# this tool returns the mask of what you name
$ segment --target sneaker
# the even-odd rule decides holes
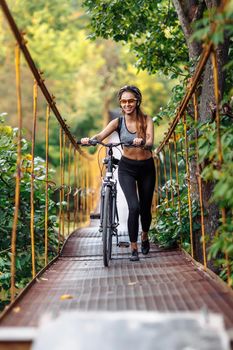
[[[144,241],[141,241],[141,251],[143,255],[147,255],[149,253],[150,247],[150,243],[148,239]]]
[[[138,251],[134,249],[132,252],[130,257],[130,261],[139,261]]]

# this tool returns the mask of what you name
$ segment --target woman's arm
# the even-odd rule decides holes
[[[115,118],[117,119],[112,120],[101,132],[93,136],[91,139],[95,139],[99,141],[102,141],[107,137],[113,132],[117,130],[118,124],[118,118]]]
[[[145,146],[152,147],[154,143],[154,124],[151,117],[147,116],[147,122],[146,135],[146,139]]]
[[[118,124],[118,118],[112,120],[101,132],[97,134],[90,138],[95,140],[101,141],[105,139],[107,137],[113,132],[117,130]],[[87,138],[82,138],[81,141],[82,144],[88,144],[90,139],[86,137]]]

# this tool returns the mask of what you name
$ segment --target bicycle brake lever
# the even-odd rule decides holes
[[[98,142],[97,140],[92,140],[90,139],[88,144],[83,144],[79,139],[76,143],[78,144],[76,145],[87,146],[91,146],[89,145],[94,146],[95,146],[99,143]]]
[[[98,140],[94,139],[90,139],[89,142],[90,145],[95,146],[98,144]]]
[[[144,146],[145,145],[145,141],[143,140],[142,140],[140,145],[136,145],[132,143],[134,142],[132,141],[124,145],[129,147],[131,146],[133,147],[137,147]]]

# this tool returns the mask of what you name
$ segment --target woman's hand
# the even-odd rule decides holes
[[[81,140],[81,144],[89,144],[89,142],[90,138],[86,137],[87,138],[82,138]]]
[[[142,145],[144,142],[145,141],[141,138],[135,138],[133,141],[133,145],[138,146]]]

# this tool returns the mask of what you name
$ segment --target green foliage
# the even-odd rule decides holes
[[[157,208],[156,216],[154,220],[152,229],[150,231],[150,235],[154,242],[158,244],[160,247],[167,248],[171,248],[176,247],[180,245],[186,250],[190,253],[190,229],[189,210],[188,201],[187,186],[185,182],[181,180],[179,185],[180,197],[180,218],[179,215],[179,205],[177,193],[174,189],[174,184],[172,189],[174,194],[174,205],[171,199],[167,202],[165,198],[162,199],[161,204],[158,205]],[[193,233],[201,227],[195,220],[199,213],[198,207],[197,203],[193,200],[192,205]],[[166,187],[169,193],[171,190],[171,185],[169,180],[161,189],[161,190],[164,197]]]
[[[189,61],[188,52],[174,9],[169,7],[168,3],[162,0],[156,2],[143,0],[137,1],[130,0],[123,3],[119,0],[110,1],[102,0],[84,0],[84,4],[91,15],[92,38],[103,37],[130,44],[131,49],[136,55],[138,68],[145,69],[151,73],[159,71],[169,75],[173,79],[179,76],[184,76],[182,83],[173,88],[173,95],[166,107],[161,109],[153,119],[157,126],[166,120],[174,117],[176,108],[184,94],[184,85],[196,66],[196,62]],[[201,175],[205,181],[214,181],[215,185],[212,200],[217,202],[220,207],[225,207],[232,211],[233,186],[232,179],[233,172],[232,161],[232,128],[229,124],[223,122],[221,128],[221,139],[224,162],[220,169],[215,121],[208,121],[197,126],[191,122],[192,118],[188,115],[189,156],[195,162],[195,127],[198,127],[199,133],[198,145],[199,149],[199,160],[204,169]],[[232,19],[233,9],[232,2],[229,2],[224,12],[220,14],[213,8],[204,14],[200,20],[194,22],[194,33],[192,40],[201,41],[212,40],[215,45],[223,44],[227,46],[225,39],[227,34],[229,40],[228,64],[226,66],[226,87],[223,93],[225,101],[229,101],[232,91],[232,80],[231,67],[233,62]],[[176,196],[174,206],[169,200],[169,208],[165,202],[159,205],[157,209],[158,214],[152,233],[155,240],[164,248],[179,243],[182,227],[184,236],[189,232],[189,225],[187,201],[187,192],[183,189],[181,193],[181,208],[185,222],[179,223],[177,200]],[[193,202],[194,210],[194,230],[198,228],[198,213],[197,206]],[[176,130],[177,135],[184,132],[181,123]],[[181,169],[181,176],[185,177],[185,169]],[[184,238],[184,245],[189,246],[189,241]],[[184,162],[181,157],[179,163]],[[190,111],[193,116],[192,106]]]
[[[16,170],[17,148],[17,128],[13,129],[9,126],[3,124],[5,118],[1,117],[0,134],[0,163],[1,167],[0,182],[0,190],[1,194],[0,201],[0,289],[1,300],[0,307],[1,309],[9,299],[10,277],[11,243],[11,237],[14,208],[15,178]],[[28,142],[22,138],[21,182],[20,193],[20,203],[17,228],[16,257],[16,288],[19,290],[26,285],[31,278],[31,249],[30,226],[30,194],[31,190],[30,186],[31,174],[31,155],[28,151],[29,147]],[[44,160],[37,156],[34,161],[34,198],[35,216],[34,214],[35,238],[36,268],[39,271],[44,265],[44,237],[45,215],[45,176],[46,172]],[[49,203],[49,219],[48,224],[49,246],[49,260],[55,255],[58,242],[55,235],[56,219],[56,215],[55,203],[50,198]],[[53,195],[53,191],[49,189],[49,196]]]
[[[225,7],[224,11],[219,12],[217,8],[213,7],[205,11],[203,18],[202,18],[194,23],[194,27],[195,31],[192,37],[193,39],[201,41],[206,41],[210,40],[216,45],[224,42],[224,36],[227,34],[230,38],[233,33],[232,23],[231,22],[233,18],[233,7],[230,1]]]
[[[89,18],[81,7],[80,2],[55,0],[50,2],[43,0],[39,2],[9,0],[8,4],[19,28],[26,32],[25,37],[31,54],[38,68],[44,72],[43,77],[50,92],[56,96],[57,107],[69,126],[72,133],[79,139],[84,136],[91,136],[104,127],[109,110],[118,112],[117,92],[120,87],[127,84],[134,84],[139,86],[143,94],[143,108],[147,114],[153,116],[158,112],[160,107],[165,105],[171,88],[169,80],[163,76],[154,77],[145,72],[139,72],[134,66],[134,56],[131,52],[128,45],[123,46],[110,40],[100,40],[92,41],[87,38],[89,33],[88,26]],[[0,60],[3,64],[0,68],[0,78],[4,83],[0,85],[0,103],[2,107],[11,117],[9,124],[16,125],[15,114],[15,105],[16,101],[13,86],[15,87],[13,47],[12,43],[13,39],[7,23],[2,19],[2,26],[4,30],[0,32],[0,42],[4,48],[0,53]],[[23,58],[21,60],[23,123],[29,134],[31,134],[32,95],[32,77]],[[36,149],[36,153],[44,157],[45,152],[44,135],[45,115],[46,105],[39,92],[38,105],[38,121]],[[50,120],[50,159],[53,166],[59,165],[59,125],[53,116]],[[10,93],[5,95],[6,87]]]
[[[221,127],[220,131],[221,135],[221,145],[223,157],[223,164],[219,167],[219,154],[217,144],[217,134],[215,122],[202,123],[199,126],[200,135],[198,140],[199,154],[199,160],[201,164],[205,160],[206,165],[202,172],[202,176],[205,181],[214,181],[215,183],[214,191],[212,196],[212,200],[218,203],[219,206],[223,208],[233,208],[233,162],[233,129],[231,119],[223,115],[221,122]]]
[[[216,234],[213,240],[209,251],[208,258],[214,260],[216,267],[220,269],[220,276],[223,280],[227,281],[227,276],[228,270],[230,273],[230,279],[229,284],[233,287],[233,223],[232,219],[228,219],[226,224],[221,225]]]
[[[223,44],[227,36],[229,41],[228,58],[227,64],[223,68],[226,73],[225,96],[230,93],[232,94],[233,78],[232,74],[233,60],[233,28],[232,24],[233,18],[233,5],[231,0],[226,5],[224,10],[220,14],[215,7],[205,12],[203,18],[199,20],[194,23],[194,28],[195,30],[192,39],[204,42],[212,41],[216,47],[220,44]]]
[[[196,129],[198,133],[198,159],[201,169],[202,169],[201,176],[204,183],[210,181],[214,183],[215,185],[212,195],[211,200],[217,203],[220,209],[221,208],[233,209],[233,203],[231,198],[233,194],[232,189],[232,171],[233,151],[232,153],[233,145],[233,137],[232,118],[224,114],[220,113],[220,132],[221,154],[218,143],[218,135],[216,121],[212,120],[205,122],[201,122],[195,123],[191,117],[187,116],[188,123],[189,149],[189,155],[194,161],[195,149],[195,138],[194,140]],[[183,134],[183,129],[180,123],[178,127]],[[222,161],[220,161],[220,153],[222,156]]]
[[[227,278],[227,269],[231,270],[231,275],[230,284],[233,285],[233,274],[232,270],[233,264],[233,225],[232,221],[233,199],[233,134],[232,119],[226,115],[222,115],[220,125],[221,145],[222,159],[223,163],[219,163],[220,156],[217,143],[217,137],[216,122],[211,122],[201,123],[197,125],[199,132],[198,144],[199,152],[199,162],[205,165],[201,175],[204,181],[213,181],[215,185],[211,198],[211,201],[217,203],[220,209],[224,208],[227,215],[227,220],[225,224],[220,218],[219,227],[216,234],[210,243],[208,258],[213,260],[215,264],[220,270],[220,275],[225,281]],[[229,266],[227,266],[226,253],[228,256],[228,262]]]
[[[111,38],[116,41],[129,42],[137,57],[137,66],[142,69],[145,69],[151,73],[161,70],[166,74],[179,70],[180,63],[188,61],[188,56],[184,38],[174,8],[168,4],[168,2],[163,0],[155,1],[142,0],[138,1],[130,0],[123,3],[119,0],[110,1],[102,0],[86,0],[82,3],[87,7],[88,12],[91,16],[91,24],[93,31],[91,37],[95,39],[96,37]]]
[[[206,122],[204,123],[200,123],[198,127],[200,134],[199,138],[198,139],[199,161],[201,163],[208,158],[211,161],[215,159],[217,154],[216,143],[216,124],[211,122]]]
[[[172,119],[175,117],[176,109],[178,104],[184,96],[185,90],[184,82],[173,86],[172,90],[172,94],[165,107],[160,108],[160,110],[158,114],[157,112],[155,119],[154,117],[154,122],[159,123],[159,120],[168,119]]]
[[[211,242],[208,237],[208,259],[211,259],[219,270],[220,276],[227,281],[227,271],[231,271],[231,276],[230,283],[233,284],[233,243],[232,239],[233,225],[232,219],[233,201],[233,151],[233,137],[232,118],[225,115],[221,115],[221,128],[220,128],[223,159],[222,166],[219,162],[219,154],[217,144],[217,134],[215,121],[194,123],[193,119],[187,115],[189,142],[189,154],[192,159],[194,155],[194,147],[195,143],[194,138],[196,127],[199,133],[198,140],[199,161],[203,170],[201,174],[203,181],[211,181],[215,184],[211,200],[218,204],[219,208],[225,208],[227,216],[227,221],[225,224],[220,218],[219,227]],[[173,184],[174,198],[174,205],[170,198],[168,202],[165,199],[165,188],[170,194],[171,188],[170,180],[165,184],[161,190],[163,195],[161,202],[157,207],[157,214],[151,232],[152,239],[162,247],[168,248],[180,245],[182,236],[182,244],[183,248],[190,252],[190,239],[189,235],[190,227],[186,179],[186,172],[182,153],[179,145],[178,150],[178,156],[179,172],[180,186],[181,220],[179,220],[178,201],[175,187]],[[200,230],[200,215],[197,203],[193,200],[192,208],[193,232]],[[176,135],[179,135],[179,143],[185,140],[180,136],[184,133],[182,121],[176,127]],[[225,257],[228,256],[228,261]]]

